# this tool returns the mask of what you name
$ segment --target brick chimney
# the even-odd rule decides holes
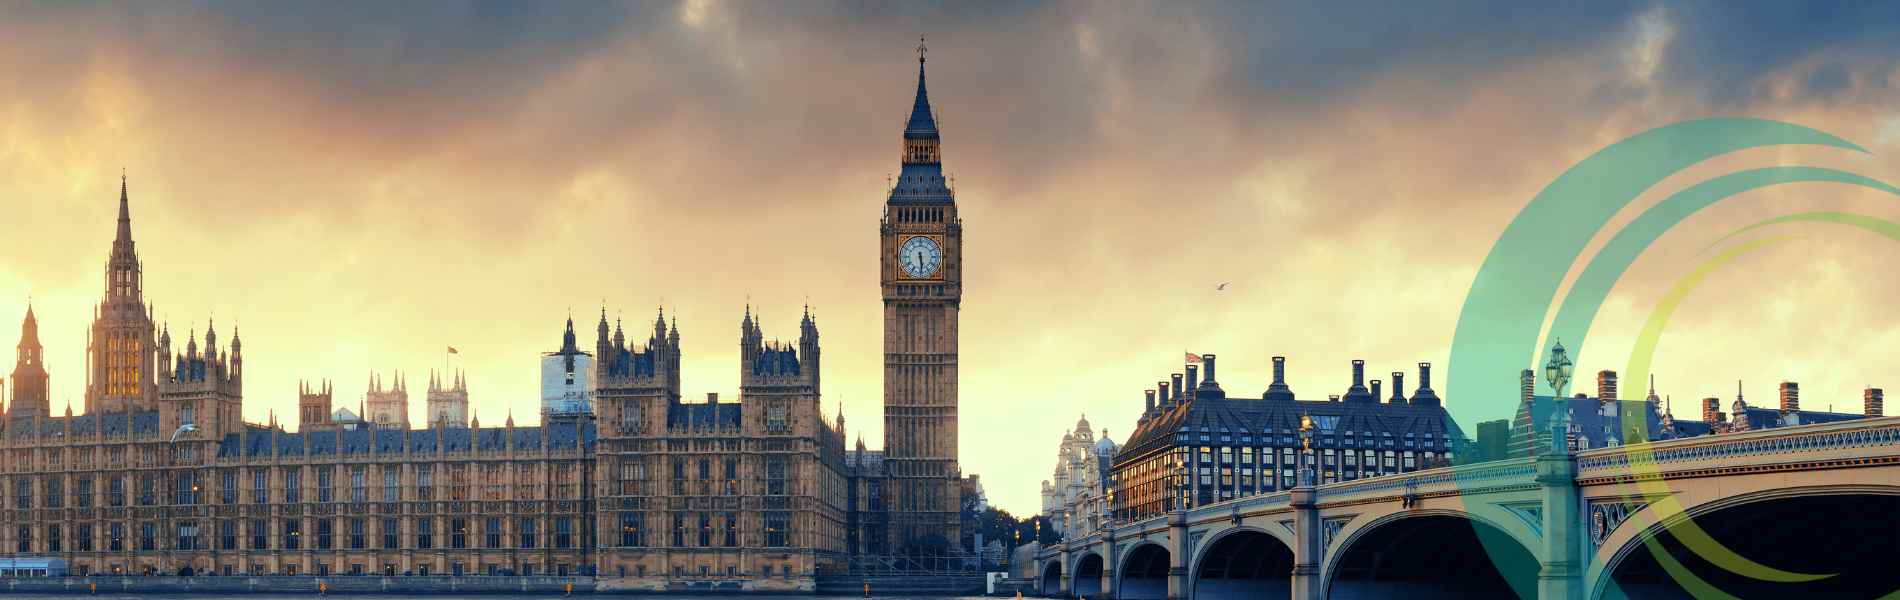
[[[1156,390],[1152,389],[1144,390],[1145,394],[1145,405],[1144,416],[1151,415],[1155,412],[1156,406]]]
[[[1407,400],[1403,393],[1404,383],[1404,373],[1399,371],[1394,371],[1391,374],[1394,387],[1388,403],[1399,404],[1406,403]]]
[[[1723,416],[1720,410],[1720,399],[1716,397],[1708,397],[1703,399],[1703,415],[1702,420],[1712,424],[1720,422],[1724,420]]]
[[[1780,410],[1784,412],[1796,412],[1800,410],[1799,405],[1799,390],[1798,383],[1790,381],[1782,381],[1779,387],[1780,395]]]
[[[1205,368],[1205,378],[1197,387],[1196,391],[1198,397],[1213,399],[1225,399],[1224,391],[1216,380],[1216,354],[1202,354],[1201,361]]]
[[[1883,399],[1884,393],[1882,388],[1877,388],[1869,387],[1864,390],[1864,415],[1868,417],[1878,417],[1883,415]]]
[[[1183,384],[1183,375],[1179,373],[1171,375],[1172,387],[1171,385],[1172,392],[1170,406],[1180,404],[1184,398],[1185,388]]]
[[[1598,372],[1597,383],[1597,395],[1600,402],[1614,402],[1618,399],[1617,390],[1617,373],[1612,370],[1603,370]]]
[[[1373,399],[1374,403],[1378,401],[1382,394],[1382,381],[1378,379],[1374,379],[1370,381],[1370,395]]]

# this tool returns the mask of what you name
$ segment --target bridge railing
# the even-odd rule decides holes
[[[1885,447],[1900,451],[1900,417],[1880,417],[1814,425],[1778,428],[1738,433],[1706,436],[1589,450],[1578,453],[1578,474],[1580,479],[1658,471],[1665,465],[1685,465],[1767,456],[1786,456],[1794,458],[1809,454],[1879,447]]]

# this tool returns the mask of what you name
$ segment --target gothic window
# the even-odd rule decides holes
[[[451,544],[451,548],[458,549],[463,549],[467,548],[467,519],[463,518],[452,518],[450,524]]]
[[[81,477],[76,482],[75,500],[77,508],[91,508],[93,505],[94,480],[90,477]]]
[[[400,547],[399,540],[399,535],[400,527],[397,519],[390,518],[382,520],[381,531],[383,539],[382,549],[397,549]]]
[[[766,425],[769,430],[784,430],[787,426],[787,410],[782,402],[775,402],[768,408],[767,421]]]
[[[644,546],[643,514],[635,512],[626,512],[621,514],[621,547],[635,547]]]
[[[328,550],[333,548],[334,532],[334,519],[325,517],[316,520],[317,536],[317,549]]]
[[[252,502],[261,504],[270,502],[270,495],[268,486],[269,474],[267,470],[261,469],[255,469],[252,471],[253,477],[253,483]]]
[[[108,550],[115,552],[123,551],[124,547],[125,533],[125,528],[124,523],[115,522],[109,524],[109,541]]]
[[[502,518],[491,518],[486,519],[485,532],[485,547],[491,549],[500,548],[502,544]]]
[[[349,545],[350,549],[363,549],[366,547],[365,520],[361,518],[354,518],[350,520]]]
[[[519,547],[523,549],[532,549],[537,547],[537,540],[536,523],[534,519],[530,518],[524,518],[519,521],[520,541]]]
[[[569,517],[560,517],[555,520],[554,527],[554,547],[559,548],[571,548],[573,544],[573,534],[572,519]]]
[[[290,467],[285,469],[285,501],[291,503],[301,502],[301,470],[297,467]]]
[[[220,550],[237,550],[237,522],[233,520],[223,520],[219,522]]]
[[[320,467],[316,469],[317,481],[317,502],[333,502],[333,491],[332,470],[328,467]]]
[[[416,549],[430,549],[434,548],[433,526],[434,522],[433,518],[427,517],[423,517],[416,520]]]

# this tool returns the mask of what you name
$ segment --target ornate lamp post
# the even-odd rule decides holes
[[[1551,449],[1557,452],[1565,452],[1569,451],[1567,420],[1568,407],[1564,399],[1564,387],[1571,377],[1573,364],[1561,342],[1556,341],[1550,351],[1549,357],[1544,367],[1546,379],[1553,391],[1553,397],[1550,425],[1552,434]]]
[[[1302,413],[1299,430],[1302,442],[1301,463],[1299,475],[1301,485],[1317,485],[1316,476],[1313,471],[1311,442],[1314,423],[1308,415]]]

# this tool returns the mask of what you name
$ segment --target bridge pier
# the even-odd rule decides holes
[[[1058,597],[1065,598],[1071,598],[1073,593],[1071,582],[1075,576],[1073,571],[1076,566],[1072,559],[1071,553],[1066,543],[1058,556],[1063,568],[1058,585]]]
[[[1581,576],[1585,557],[1582,546],[1581,500],[1576,483],[1577,468],[1575,455],[1566,449],[1554,448],[1536,457],[1535,478],[1542,492],[1543,538],[1544,546],[1538,581],[1537,597],[1543,600],[1581,600],[1583,593]]]
[[[1316,498],[1316,490],[1311,481],[1303,477],[1301,484],[1290,490],[1290,501],[1294,514],[1294,561],[1291,577],[1291,599],[1296,600],[1317,600],[1321,598],[1320,562],[1323,558],[1323,550],[1320,546],[1321,528]]]
[[[1187,573],[1187,553],[1188,549],[1186,545],[1187,527],[1186,511],[1177,509],[1168,513],[1170,565],[1167,577],[1167,596],[1169,600],[1186,600],[1192,591],[1188,588]]]

